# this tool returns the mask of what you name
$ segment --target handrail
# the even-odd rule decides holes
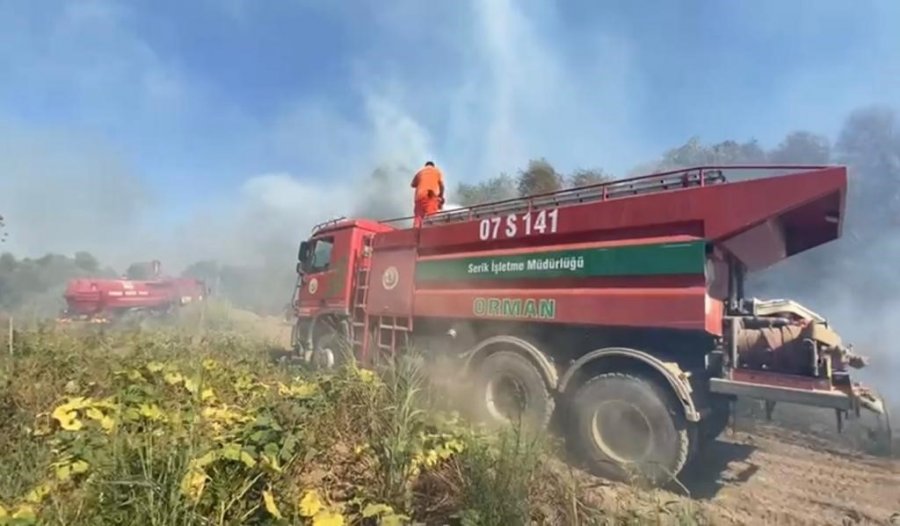
[[[425,218],[424,224],[446,223],[473,219],[479,217],[478,212],[488,209],[493,213],[510,212],[524,208],[512,206],[518,204],[527,204],[529,208],[548,205],[545,201],[558,202],[563,196],[564,205],[597,200],[605,201],[609,199],[672,190],[677,187],[672,184],[642,185],[659,179],[681,176],[684,183],[677,188],[685,188],[692,186],[706,186],[707,182],[715,184],[728,182],[723,172],[754,170],[781,171],[819,170],[835,167],[834,165],[771,165],[747,164],[745,165],[705,165],[671,170],[634,177],[603,182],[522,197],[517,197],[469,206],[453,210],[443,211]],[[378,221],[383,224],[389,224],[412,220],[415,216],[402,216]],[[597,199],[596,192],[602,190],[601,197]],[[618,186],[618,193],[609,191]],[[578,200],[579,194],[588,194]],[[694,180],[689,178],[694,174]]]
[[[327,227],[340,223],[340,222],[349,219],[345,216],[340,216],[340,217],[325,221],[314,226],[311,230],[312,234],[314,234],[319,231]]]

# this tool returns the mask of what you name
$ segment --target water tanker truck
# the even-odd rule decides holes
[[[87,321],[95,323],[105,323],[119,319],[126,314],[135,313],[142,315],[158,315],[170,312],[175,308],[197,301],[202,301],[209,294],[203,281],[191,278],[173,278],[160,276],[160,263],[155,260],[152,264],[152,274],[149,279],[135,280],[124,278],[76,278],[68,281],[64,296],[66,307],[59,319],[60,322]]]
[[[354,359],[367,367],[410,346],[453,363],[470,397],[467,403],[488,421],[505,422],[523,414],[533,425],[546,426],[555,414],[565,415],[566,434],[596,473],[614,479],[636,476],[660,485],[677,475],[703,444],[726,428],[734,400],[742,396],[764,401],[770,411],[778,401],[832,409],[841,417],[867,410],[884,415],[884,403],[874,392],[852,381],[848,370],[865,365],[822,316],[791,300],[760,300],[745,296],[745,276],[841,236],[848,182],[845,166],[735,166],[691,168],[447,211],[426,218],[421,228],[406,228],[393,221],[341,218],[318,225],[299,248],[293,346],[304,358],[326,368],[340,363],[339,342],[347,341]]]

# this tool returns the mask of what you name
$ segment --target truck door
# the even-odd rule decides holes
[[[325,309],[330,310],[336,309],[343,310],[348,308],[349,289],[348,269],[350,250],[350,241],[351,233],[349,229],[330,232],[312,240],[309,252],[308,261],[300,295],[300,306],[317,310]]]

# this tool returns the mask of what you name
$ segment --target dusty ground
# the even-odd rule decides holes
[[[579,484],[589,492],[591,504],[598,509],[621,510],[654,507],[661,509],[698,509],[715,525],[900,525],[900,460],[868,455],[852,448],[854,428],[843,437],[827,436],[827,432],[794,430],[789,427],[802,427],[792,420],[788,427],[753,419],[745,419],[739,422],[736,432],[726,431],[701,458],[699,463],[682,477],[683,488],[673,486],[670,491],[641,492],[578,472]],[[662,523],[685,524],[674,514],[662,516]],[[817,418],[814,412],[806,418]]]
[[[723,523],[748,524],[890,524],[891,516],[900,525],[900,486],[900,462],[844,450],[832,443],[810,435],[758,423],[752,433],[739,431],[732,436],[725,436],[712,448],[709,460],[710,467],[723,466],[713,481],[693,484],[694,497],[709,504],[709,511]]]
[[[869,442],[867,430],[875,429],[874,417],[848,423],[842,435],[837,435],[832,413],[801,408],[779,407],[771,424],[753,414],[753,406],[741,408],[735,432],[727,429],[710,448],[691,472],[686,473],[683,481],[693,500],[707,512],[717,524],[788,524],[792,525],[855,524],[900,524],[900,459],[875,456],[863,452]]]

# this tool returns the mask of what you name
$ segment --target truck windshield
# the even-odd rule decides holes
[[[329,266],[333,243],[333,238],[322,238],[315,241],[312,262],[309,269],[313,272],[318,272],[326,270]]]

